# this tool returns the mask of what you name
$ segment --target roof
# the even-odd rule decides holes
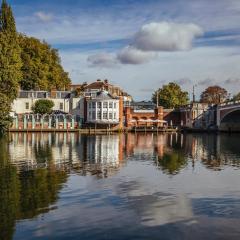
[[[96,97],[95,97],[91,99],[103,100],[107,100],[116,99],[118,98],[115,98],[110,94],[106,91],[104,90],[102,90],[96,93]]]
[[[104,87],[109,86],[109,84],[102,81],[97,81],[92,83],[91,83],[86,86],[85,89],[102,89]]]
[[[142,101],[138,102],[133,102],[131,103],[131,107],[135,108],[136,109],[154,109],[156,108],[156,104],[152,103],[154,102],[148,101]]]

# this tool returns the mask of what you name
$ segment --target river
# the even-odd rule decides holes
[[[0,138],[0,239],[72,239],[91,240],[172,239],[176,240],[181,239],[240,239],[240,135],[215,134],[155,134],[149,133],[105,135],[81,135],[74,133],[13,133],[6,137]]]

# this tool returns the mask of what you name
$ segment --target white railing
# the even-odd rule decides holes
[[[154,113],[154,110],[142,110],[144,109],[140,110],[141,109],[137,110],[137,109],[132,111],[135,113]]]

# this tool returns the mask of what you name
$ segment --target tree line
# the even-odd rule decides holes
[[[35,38],[27,36],[17,31],[15,20],[11,7],[6,0],[3,0],[1,5],[0,14],[0,90],[1,88],[0,97],[0,131],[6,130],[9,126],[11,122],[11,118],[9,117],[9,113],[11,110],[11,104],[16,97],[19,89],[20,88],[24,90],[52,90],[50,89],[64,90],[70,88],[71,81],[67,72],[65,72],[62,66],[58,51],[45,42]]]
[[[187,91],[183,91],[180,86],[176,83],[172,82],[169,83],[164,85],[153,93],[152,97],[152,101],[160,106],[162,106],[165,108],[178,108],[185,105],[189,104],[189,94]],[[208,87],[201,93],[199,102],[203,103],[212,104],[220,104],[227,101],[236,101],[240,100],[240,92],[232,97],[230,99],[230,95],[226,89],[222,87],[215,85],[214,86],[210,86]]]

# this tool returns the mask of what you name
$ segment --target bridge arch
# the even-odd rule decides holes
[[[236,131],[240,132],[240,108],[238,108],[227,112],[227,113],[223,115],[220,122],[220,126],[219,127],[221,131]]]

